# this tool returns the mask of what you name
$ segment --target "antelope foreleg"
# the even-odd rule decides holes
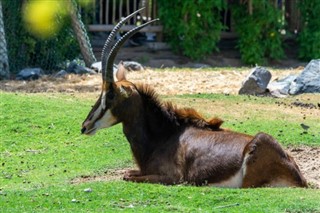
[[[125,172],[124,176],[127,177],[137,176],[141,176],[142,175],[140,170],[129,170],[125,171]]]

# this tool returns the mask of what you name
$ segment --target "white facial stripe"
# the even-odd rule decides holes
[[[107,110],[104,114],[95,124],[95,128],[99,129],[103,128],[107,128],[117,123],[117,121],[116,117],[113,116],[110,110]]]
[[[101,113],[102,109],[102,105],[100,103],[99,107],[94,111],[93,117],[89,120],[92,122],[97,120]]]

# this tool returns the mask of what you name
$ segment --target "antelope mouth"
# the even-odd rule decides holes
[[[81,133],[87,135],[89,135],[90,136],[95,134],[97,129],[98,128],[93,127],[95,128],[88,129],[85,127],[84,126],[81,130]]]

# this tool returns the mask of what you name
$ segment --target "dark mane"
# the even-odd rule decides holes
[[[195,109],[191,108],[179,108],[170,102],[164,102],[160,101],[159,96],[151,86],[144,84],[137,84],[136,88],[142,98],[146,108],[153,111],[158,113],[158,115],[163,116],[163,118],[171,124],[178,126],[191,126],[203,129],[208,129],[217,131],[218,130],[224,130],[220,128],[220,127],[223,122],[220,118],[212,118],[211,120],[207,120],[200,115]]]

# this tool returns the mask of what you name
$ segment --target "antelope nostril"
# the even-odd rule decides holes
[[[86,127],[83,127],[81,130],[82,135],[86,130]]]

